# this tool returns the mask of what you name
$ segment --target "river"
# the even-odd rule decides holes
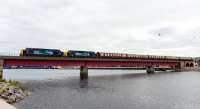
[[[89,78],[88,82],[79,82],[79,70],[37,70],[26,69],[22,70],[4,70],[4,77],[7,79],[14,79],[20,81],[32,94],[14,106],[20,109],[200,109],[200,72],[161,72],[154,74],[150,75],[146,74],[144,70],[89,70]]]

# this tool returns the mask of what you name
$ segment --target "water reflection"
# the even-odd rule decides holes
[[[80,85],[80,88],[88,88],[88,79],[83,79],[85,80],[80,80],[80,84],[79,82]]]
[[[23,80],[38,80],[55,79],[59,79],[69,77],[79,77],[80,75],[80,71],[77,69],[44,69],[4,69],[4,78],[8,79]],[[91,70],[91,68],[88,72],[89,77],[94,76],[112,76],[116,75],[133,74],[146,74],[146,71],[144,70]]]

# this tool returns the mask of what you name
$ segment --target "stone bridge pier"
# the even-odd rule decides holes
[[[3,77],[3,62],[4,62],[1,58],[0,61],[0,79],[4,78]]]
[[[147,66],[146,69],[147,74],[151,74],[155,73],[155,70],[153,66]]]
[[[87,81],[88,79],[88,67],[86,66],[80,66],[80,80],[83,81]]]

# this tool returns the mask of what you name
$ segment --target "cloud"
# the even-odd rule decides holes
[[[162,54],[190,56],[198,56],[198,50],[200,38],[199,32],[200,26],[199,18],[200,2],[197,0],[184,1],[176,0],[169,0],[165,1],[155,0],[122,0],[124,1],[116,0],[103,0],[99,1],[89,0],[41,0],[19,0],[11,1],[0,0],[0,51],[5,52],[14,52],[18,53],[21,48],[30,47],[51,48],[88,50],[114,52],[145,54]],[[189,53],[183,53],[188,49]]]

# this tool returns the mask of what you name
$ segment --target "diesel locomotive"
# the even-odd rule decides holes
[[[62,50],[54,49],[48,49],[34,48],[25,48],[27,49],[22,49],[20,52],[20,56],[48,56],[57,57],[64,56],[64,52],[60,51]]]
[[[64,51],[57,49],[53,49],[35,48],[25,48],[20,51],[20,56],[32,56],[55,57],[64,57],[81,58],[109,58],[114,59],[112,58],[119,59],[164,59],[177,60],[181,59],[182,60],[192,60],[192,58],[190,57],[184,57],[166,56],[148,55],[129,54],[123,53],[112,53],[100,52],[88,51],[84,51],[72,50]]]
[[[67,57],[82,58],[94,58],[96,57],[96,53],[92,51],[81,51],[73,50],[63,51],[56,49],[51,49],[35,48],[24,48],[26,49],[22,49],[20,52],[20,56],[37,56],[52,57]]]

